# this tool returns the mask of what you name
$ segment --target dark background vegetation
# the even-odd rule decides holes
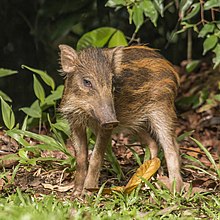
[[[102,0],[64,0],[60,1],[48,0],[37,0],[33,1],[23,0],[1,0],[0,6],[0,26],[1,30],[0,45],[0,67],[10,69],[16,70],[20,72],[11,78],[9,77],[1,78],[0,84],[0,88],[13,99],[13,107],[17,112],[20,107],[30,105],[35,98],[33,93],[32,76],[28,71],[21,68],[22,64],[39,69],[45,70],[56,80],[58,84],[62,83],[62,78],[58,75],[59,63],[59,56],[58,45],[64,43],[76,47],[76,43],[83,34],[97,27],[109,26],[114,27],[119,29],[127,36],[129,41],[135,29],[135,25],[130,25],[128,21],[128,14],[125,9],[115,10],[105,6],[106,1]],[[136,36],[140,43],[147,44],[152,47],[158,48],[165,57],[175,64],[179,65],[182,60],[186,59],[186,49],[187,47],[186,34],[174,35],[174,32],[179,29],[178,16],[177,12],[173,3],[165,12],[164,18],[159,18],[158,23],[159,28],[155,28],[151,22],[145,22]],[[196,37],[196,43],[193,44],[193,58],[198,58],[201,54],[201,43]]]

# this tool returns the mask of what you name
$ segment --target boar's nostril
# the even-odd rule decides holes
[[[101,127],[104,129],[112,129],[118,126],[119,122],[117,121],[109,121],[111,122],[106,122],[101,124]]]

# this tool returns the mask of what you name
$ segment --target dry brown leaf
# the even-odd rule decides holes
[[[160,166],[160,159],[158,158],[154,158],[151,160],[149,160],[145,162],[138,168],[136,172],[131,178],[126,186],[118,186],[110,188],[104,188],[102,192],[104,194],[110,194],[114,191],[120,192],[123,193],[131,193],[142,181],[142,179],[149,180],[159,168]],[[91,192],[95,192],[99,191],[99,188],[88,188],[87,190]]]
[[[57,188],[57,185],[54,185],[46,183],[42,183],[43,187],[46,189],[55,190],[53,189]]]
[[[129,193],[139,185],[142,181],[142,179],[149,180],[159,168],[160,166],[160,159],[155,157],[151,160],[146,161],[146,162],[139,167],[136,172],[129,181],[127,185],[125,187],[124,191],[125,193]]]
[[[57,187],[57,191],[62,192],[66,192],[73,188],[74,186],[74,184],[73,183],[63,186],[59,186]]]

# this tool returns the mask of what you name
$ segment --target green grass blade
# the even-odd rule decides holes
[[[210,153],[200,142],[195,139],[191,137],[192,140],[204,151],[209,160],[212,164],[219,178],[220,178],[220,169],[218,168],[214,159]]]
[[[117,159],[112,150],[112,148],[111,144],[108,144],[106,152],[106,157],[109,162],[110,162],[114,172],[116,173],[119,180],[126,178],[124,176],[124,174]]]

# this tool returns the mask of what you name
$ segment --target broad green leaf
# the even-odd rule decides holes
[[[41,108],[39,104],[39,100],[37,100],[30,106],[32,107],[24,107],[19,109],[21,110],[26,114],[31,117],[36,118],[41,118],[42,114],[42,112]]]
[[[64,132],[69,138],[70,134],[70,128],[68,123],[66,119],[57,119],[57,122],[54,124],[51,125],[58,130]]]
[[[108,46],[109,48],[119,46],[127,46],[128,44],[124,34],[121,31],[117,30],[112,36],[108,44]]]
[[[39,75],[46,84],[52,88],[53,91],[55,88],[55,83],[52,77],[50,77],[47,73],[47,72],[40,70],[29,67],[25,65],[22,65],[22,68],[25,68]]]
[[[34,90],[36,97],[42,102],[40,103],[44,103],[45,99],[45,92],[41,84],[37,78],[35,74],[33,75],[34,81]]]
[[[126,5],[126,1],[124,0],[108,0],[106,4],[105,5],[106,7],[110,7],[114,8],[120,6],[125,6]]]
[[[157,25],[158,13],[154,5],[151,1],[147,0],[143,0],[140,4],[143,9],[144,13],[145,16],[150,18],[150,19],[156,28]]]
[[[139,29],[143,23],[144,22],[143,9],[139,4],[135,4],[133,7],[133,16],[132,18],[134,23],[136,27],[135,32],[137,33]]]
[[[205,24],[199,33],[198,37],[203,37],[201,38],[205,37],[208,33],[213,33],[214,29],[215,29],[215,25],[212,23],[208,23],[206,24]]]
[[[15,74],[17,73],[17,71],[8,69],[0,68],[0,77],[3,77]]]
[[[8,129],[12,129],[15,125],[15,117],[13,112],[10,106],[4,101],[2,97],[0,97],[1,101],[1,105],[2,115],[3,121],[5,125]]]
[[[189,8],[192,4],[193,2],[193,0],[181,0],[180,3],[180,7],[179,11],[180,9],[180,14],[181,18],[183,18],[185,14],[185,13]]]
[[[64,87],[65,86],[61,85],[57,87],[56,90],[52,91],[52,94],[51,94],[45,98],[45,100],[44,104],[42,108],[44,109],[44,108],[55,104],[55,101],[61,99],[62,97]]]
[[[218,40],[217,36],[213,35],[212,35],[207,38],[206,39],[203,44],[203,55],[205,55],[207,51],[212,50],[210,49],[214,48],[218,41]]]
[[[190,19],[196,15],[197,15],[200,10],[200,3],[195,3],[191,6],[192,8],[192,9],[190,13],[188,14],[187,15],[187,16],[182,19],[183,21],[186,20]]]
[[[19,109],[21,110],[27,115],[34,118],[41,118],[41,113],[38,111],[34,109],[32,109],[28,107],[24,107]]]
[[[164,15],[164,9],[163,0],[154,0],[153,2],[155,6],[155,8],[160,14],[162,18]]]
[[[8,102],[12,102],[11,98],[6,94],[2,91],[0,89],[0,97],[1,97],[6,101]]]
[[[49,145],[54,147],[58,150],[60,150],[60,146],[56,141],[56,140],[51,137],[44,135],[31,132],[27,131],[23,131],[18,129],[14,129],[10,131],[14,133],[14,134],[23,135],[34,139]],[[9,134],[11,134],[10,132]]]
[[[220,1],[218,0],[209,0],[205,2],[204,6],[204,10],[208,10],[215,7],[220,7]]]
[[[189,74],[190,73],[195,70],[198,66],[200,62],[200,60],[194,60],[190,62],[189,62],[186,67],[186,70]]]
[[[214,67],[212,68],[216,68],[219,64],[220,66],[220,43],[218,43],[214,49],[213,52],[215,53],[215,57],[213,59]]]
[[[12,129],[13,133],[23,136],[23,135],[36,140],[45,144],[49,145],[50,149],[52,146],[53,148],[62,152],[71,157],[72,157],[71,153],[68,150],[68,149],[59,142],[53,138],[46,135],[39,134],[27,131],[23,131],[18,129]]]
[[[77,50],[81,50],[82,49],[93,46],[96,47],[102,47],[106,45],[111,37],[117,30],[117,29],[109,27],[101,27],[103,28],[98,28],[89,32],[88,32],[82,36],[79,40],[77,44]]]

